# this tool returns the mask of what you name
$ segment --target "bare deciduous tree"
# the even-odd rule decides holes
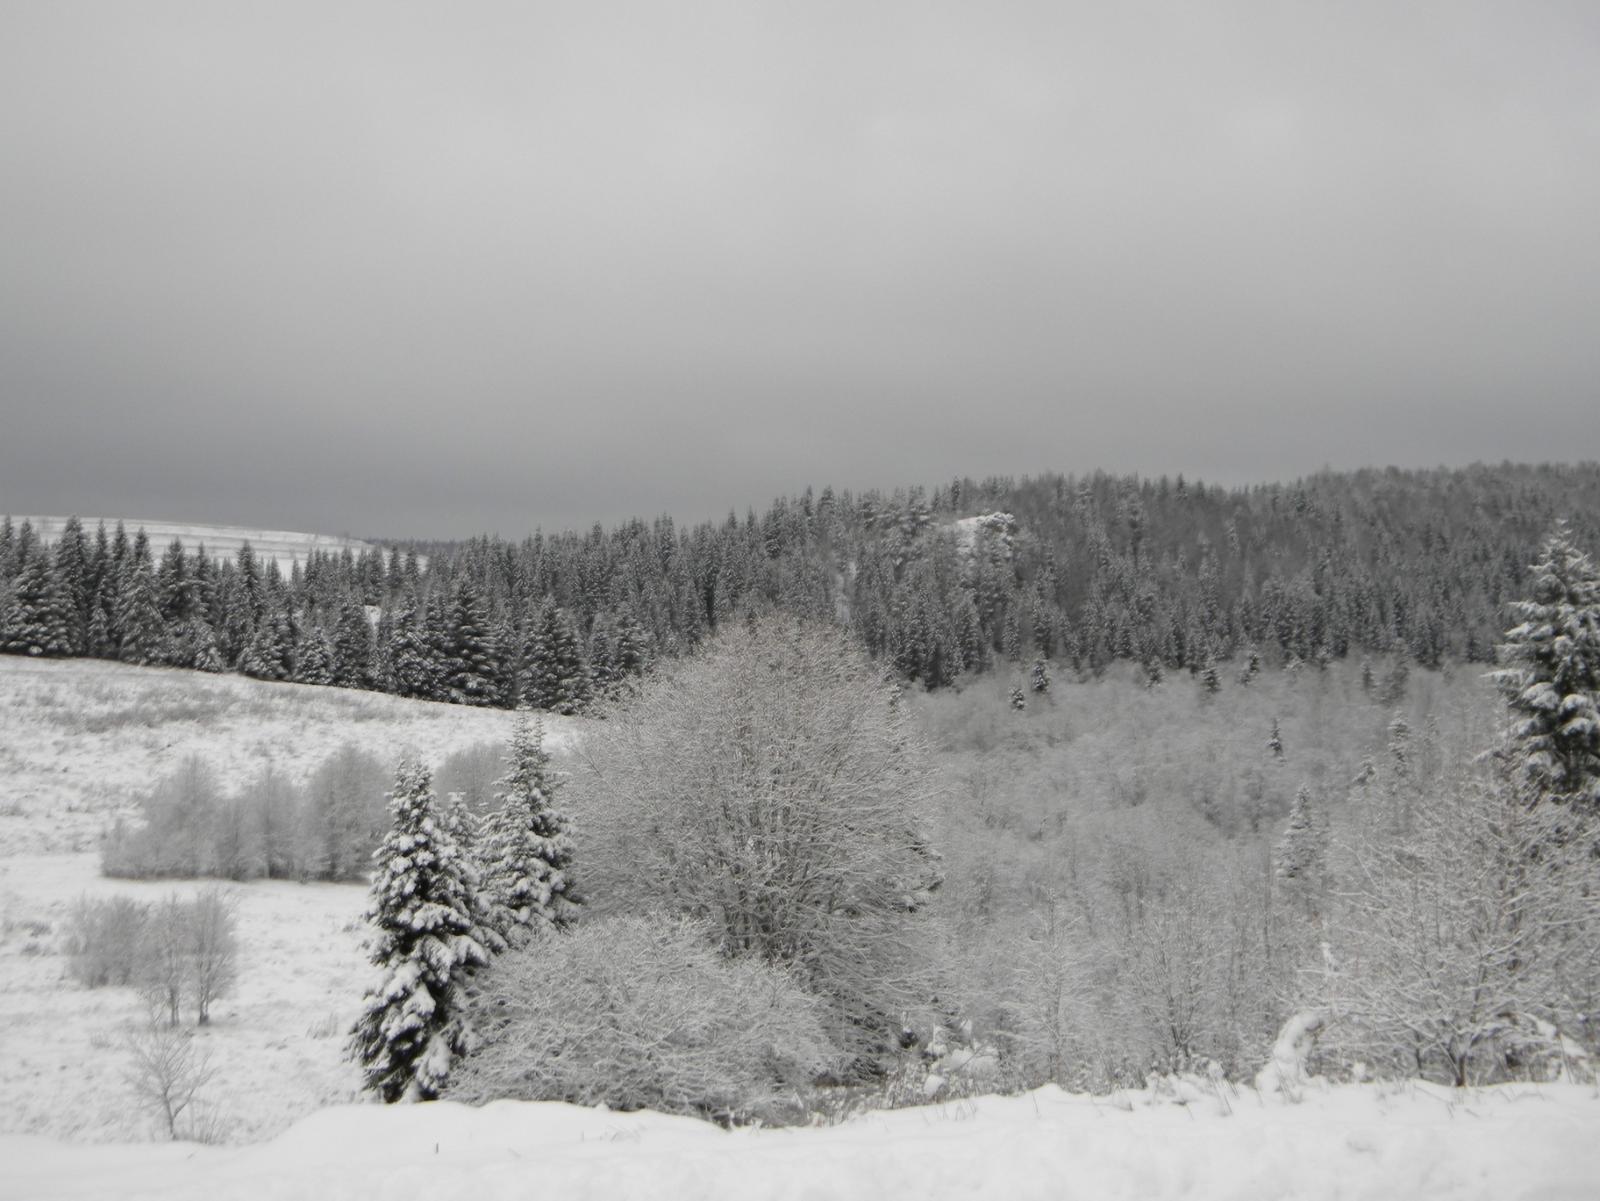
[[[150,1020],[130,1033],[128,1043],[130,1058],[124,1077],[143,1104],[156,1114],[168,1138],[175,1140],[179,1137],[179,1119],[193,1105],[197,1094],[214,1076],[209,1053],[197,1045],[192,1033],[161,1022],[158,1013],[152,1012]]]

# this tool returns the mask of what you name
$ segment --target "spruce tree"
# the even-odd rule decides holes
[[[446,641],[445,680],[446,699],[459,704],[496,705],[502,702],[500,687],[505,672],[500,649],[483,603],[470,579],[464,573],[452,591],[450,603],[449,635]]]
[[[118,654],[123,661],[138,664],[158,663],[167,638],[167,630],[158,603],[154,579],[147,557],[142,560],[135,555],[127,560],[117,600],[116,623],[119,631]]]
[[[333,683],[332,651],[330,642],[321,627],[315,624],[308,624],[302,631],[295,648],[293,680],[299,683],[318,685],[329,685]]]
[[[383,976],[366,995],[363,1012],[351,1032],[348,1050],[363,1068],[365,1086],[387,1101],[434,1099],[445,1085],[453,1059],[469,1050],[470,1034],[464,1020],[461,982],[468,971],[487,962],[487,952],[476,939],[461,854],[436,814],[430,772],[419,763],[401,763],[391,797],[392,828],[374,854],[376,869],[367,919],[374,929],[369,955]]]
[[[1323,877],[1325,857],[1322,833],[1313,810],[1309,787],[1302,783],[1296,792],[1284,831],[1274,851],[1273,860],[1275,875],[1289,893],[1297,898],[1308,914],[1314,916],[1318,907],[1318,896]]]
[[[282,623],[268,612],[256,626],[241,654],[238,667],[243,674],[263,680],[283,680],[289,678],[288,651],[281,637]]]
[[[1503,667],[1492,674],[1515,718],[1508,731],[1514,777],[1531,803],[1547,800],[1600,813],[1600,577],[1589,555],[1578,549],[1563,521],[1543,544],[1540,561],[1532,567],[1531,598],[1511,603],[1517,624],[1507,631],[1499,650]]]
[[[373,632],[364,607],[354,595],[346,594],[341,603],[333,634],[331,672],[332,682],[342,687],[366,688],[372,680]]]
[[[79,518],[69,517],[55,548],[55,579],[66,608],[70,654],[81,655],[87,651],[90,610],[93,597],[90,575],[90,551]]]
[[[543,924],[564,928],[575,916],[575,906],[581,902],[573,880],[572,849],[566,817],[552,804],[556,785],[550,778],[548,754],[544,751],[542,725],[519,715],[510,741],[506,774],[498,781],[495,795],[499,805],[485,820],[483,833],[484,887],[494,906],[509,915],[508,932],[512,941],[525,941],[530,932]]]
[[[34,656],[65,656],[73,653],[70,606],[57,584],[48,552],[40,548],[31,554],[14,582],[9,627],[5,649],[10,653]]]

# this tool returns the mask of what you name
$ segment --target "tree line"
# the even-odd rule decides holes
[[[314,552],[287,575],[246,548],[226,562],[174,542],[157,558],[142,532],[86,530],[73,520],[53,547],[42,546],[28,525],[0,524],[0,651],[32,655],[84,655],[374,690],[460,703],[578,712],[663,659],[686,653],[727,623],[771,610],[849,626],[872,654],[932,689],[970,672],[1021,668],[1038,659],[1096,674],[1117,660],[1214,676],[1218,661],[1319,662],[1355,655],[1395,655],[1423,666],[1491,660],[1505,601],[1523,592],[1542,534],[1563,515],[1581,540],[1600,535],[1600,466],[1501,465],[1454,470],[1325,472],[1294,483],[1229,489],[1183,480],[1094,475],[954,480],[946,486],[855,494],[826,488],[776,500],[766,511],[680,529],[669,516],[577,532],[400,545],[385,551]]]

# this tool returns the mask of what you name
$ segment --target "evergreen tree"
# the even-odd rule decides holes
[[[1508,731],[1514,776],[1531,801],[1548,800],[1600,813],[1600,578],[1588,554],[1580,551],[1563,521],[1544,543],[1540,561],[1531,568],[1531,597],[1510,605],[1518,624],[1507,631],[1499,652],[1504,667],[1492,674],[1515,717]]]
[[[497,807],[487,818],[484,831],[484,885],[495,906],[510,916],[509,929],[522,931],[518,941],[543,922],[560,928],[572,922],[579,899],[573,880],[572,851],[567,819],[553,804],[555,785],[549,774],[549,757],[543,747],[542,726],[520,716],[513,730],[505,774],[496,786]]]
[[[464,573],[452,591],[444,665],[446,699],[462,704],[495,705],[503,702],[500,687],[504,674],[503,659],[483,603],[470,579]]]
[[[342,687],[365,688],[371,682],[373,653],[373,634],[365,609],[354,595],[346,594],[340,606],[332,641],[331,670],[332,682]]]
[[[68,624],[69,654],[84,655],[88,648],[88,632],[93,596],[90,575],[90,552],[79,518],[69,517],[55,548],[55,580],[63,601]]]
[[[9,653],[36,656],[65,656],[73,653],[70,606],[58,587],[47,552],[39,550],[31,554],[14,582],[11,603],[11,613],[5,648]]]
[[[1316,915],[1326,856],[1322,833],[1313,811],[1309,787],[1302,783],[1296,792],[1285,829],[1275,849],[1273,859],[1275,875],[1289,893],[1294,896],[1310,915]]]
[[[333,683],[332,648],[325,632],[317,624],[308,624],[302,631],[295,649],[293,678],[295,682],[316,685],[329,685]]]
[[[463,1017],[462,979],[469,970],[488,961],[486,950],[471,936],[474,926],[460,852],[436,816],[430,772],[417,763],[403,763],[398,770],[391,800],[392,828],[374,855],[376,870],[367,920],[375,927],[369,955],[383,977],[366,995],[364,1008],[351,1033],[348,1051],[362,1066],[366,1086],[387,1101],[435,1099],[445,1085],[453,1059],[469,1050],[470,1034]]]
[[[1045,659],[1041,657],[1034,660],[1030,673],[1030,688],[1036,693],[1043,694],[1049,692],[1051,685],[1051,679]]]
[[[123,661],[138,664],[153,664],[161,661],[161,654],[167,640],[167,630],[159,607],[154,578],[146,555],[142,560],[136,553],[127,560],[117,601],[116,622],[119,630],[118,655]]]
[[[256,626],[240,657],[239,670],[244,674],[255,678],[269,680],[284,680],[290,677],[290,654],[283,636],[283,619],[278,614],[265,613]]]
[[[1285,753],[1278,719],[1274,717],[1268,739],[1266,744],[1269,751],[1275,759],[1282,759]]]
[[[588,703],[591,693],[589,671],[582,654],[578,636],[566,614],[547,599],[539,610],[525,657],[524,701],[532,707],[567,714],[579,713]]]

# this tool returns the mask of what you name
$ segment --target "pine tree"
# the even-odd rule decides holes
[[[1035,693],[1044,694],[1049,692],[1051,685],[1051,679],[1045,659],[1041,657],[1035,659],[1030,672],[1030,687]]]
[[[1600,813],[1600,576],[1588,555],[1578,549],[1563,521],[1544,543],[1540,561],[1532,567],[1532,597],[1510,605],[1518,624],[1508,630],[1499,651],[1503,667],[1492,674],[1515,718],[1508,731],[1514,776],[1530,802],[1548,800]]]
[[[88,629],[93,595],[90,574],[90,552],[79,518],[69,517],[55,548],[55,579],[65,604],[71,655],[83,655],[88,647]]]
[[[1285,753],[1278,719],[1274,717],[1266,745],[1275,759],[1282,759]]]
[[[392,828],[374,855],[376,870],[367,919],[374,928],[370,959],[383,972],[380,982],[366,994],[363,1012],[351,1032],[348,1052],[362,1065],[366,1086],[387,1101],[434,1099],[444,1086],[453,1060],[470,1049],[470,1033],[464,1021],[460,985],[467,971],[488,961],[486,950],[476,941],[461,853],[436,816],[430,772],[418,763],[403,763],[398,770],[391,802]]]
[[[364,608],[354,595],[346,594],[341,603],[332,641],[331,672],[332,682],[342,687],[365,688],[370,683],[372,674],[373,644],[372,629]]]
[[[500,686],[504,673],[502,657],[484,605],[475,587],[464,573],[451,591],[444,685],[447,699],[459,704],[494,705],[502,703]]]
[[[520,939],[543,922],[562,928],[575,918],[575,907],[580,901],[573,882],[572,849],[566,817],[553,805],[554,784],[549,775],[549,755],[544,751],[542,725],[519,716],[512,735],[505,774],[497,784],[498,808],[487,817],[484,832],[485,888],[496,907],[510,915],[512,930],[521,929]]]
[[[578,635],[565,613],[547,599],[538,612],[525,657],[524,701],[532,707],[567,714],[579,713],[590,701],[591,685],[588,666],[584,660]]]
[[[167,638],[167,631],[158,602],[154,579],[147,556],[141,560],[136,554],[125,563],[124,575],[117,599],[116,623],[120,630],[118,654],[123,661],[138,664],[158,663]]]
[[[316,685],[329,685],[333,683],[332,653],[331,643],[319,625],[311,624],[303,629],[295,650],[293,678],[295,682]]]
[[[36,656],[65,656],[73,653],[69,604],[59,588],[46,551],[37,549],[31,554],[14,582],[9,627],[5,649],[9,653]]]
[[[1296,792],[1285,829],[1275,849],[1273,859],[1275,875],[1290,893],[1296,896],[1309,915],[1316,914],[1324,866],[1325,854],[1321,831],[1313,811],[1309,787],[1302,783]]]
[[[239,671],[251,677],[267,680],[283,680],[289,678],[288,651],[281,637],[282,623],[268,612],[256,626],[240,657]]]
[[[447,797],[440,819],[441,826],[460,851],[462,883],[465,889],[469,913],[473,921],[472,937],[491,955],[504,951],[508,945],[505,932],[508,925],[507,916],[485,886],[485,869],[482,859],[484,848],[484,824],[467,806],[461,792],[451,792]]]

